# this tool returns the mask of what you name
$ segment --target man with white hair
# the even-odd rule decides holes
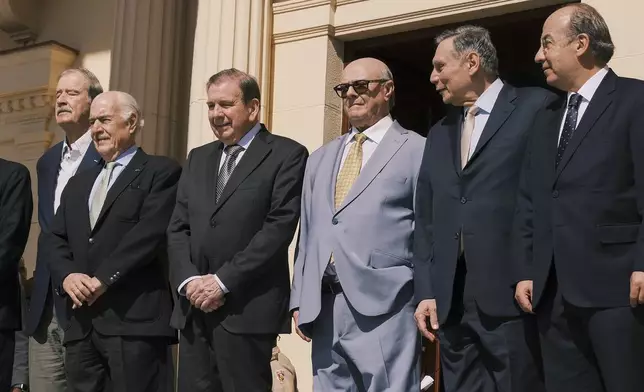
[[[66,315],[69,326],[64,335],[66,369],[69,390],[81,392],[98,392],[106,390],[125,391],[170,391],[172,364],[168,348],[175,338],[175,332],[169,325],[172,303],[167,281],[166,230],[173,208],[181,169],[177,163],[168,158],[148,155],[136,146],[135,137],[143,125],[141,112],[134,98],[124,92],[105,92],[92,101],[90,112],[91,135],[95,146],[103,161],[101,166],[73,177],[65,189],[48,241],[51,251],[50,266],[54,288],[59,295],[65,297],[70,311]]]

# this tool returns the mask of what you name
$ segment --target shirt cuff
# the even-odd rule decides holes
[[[225,294],[228,294],[229,292],[229,291],[226,287],[221,281],[215,273],[214,277],[220,287]]]
[[[199,278],[201,278],[201,276],[193,276],[191,277],[190,277],[185,280],[179,285],[178,290],[179,295],[184,296],[186,295],[184,288],[189,282]]]

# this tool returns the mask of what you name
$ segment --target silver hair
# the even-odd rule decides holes
[[[117,96],[118,101],[122,118],[126,121],[134,115],[137,121],[136,126],[136,131],[137,133],[143,128],[144,124],[144,119],[140,108],[135,98],[131,95],[125,92],[117,91],[113,91]]]
[[[474,52],[479,55],[481,67],[485,73],[494,76],[498,76],[498,59],[496,49],[492,42],[490,32],[486,29],[482,27],[471,25],[465,25],[454,29],[446,30],[435,38],[436,45],[449,38],[454,38],[453,43],[455,53],[460,56],[469,52]]]
[[[82,67],[77,67],[75,68],[70,68],[62,71],[58,78],[58,82],[64,76],[71,73],[79,73],[87,80],[88,84],[88,94],[91,103],[97,96],[104,92],[103,88],[100,82],[93,72],[86,68]]]
[[[589,43],[590,51],[601,67],[606,65],[613,56],[615,48],[607,25],[604,19],[595,8],[587,4],[580,3],[572,5],[573,10],[570,16],[570,36],[575,37],[581,34],[586,34],[589,38]]]

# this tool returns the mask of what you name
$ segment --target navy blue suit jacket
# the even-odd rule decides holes
[[[520,245],[519,259],[523,268],[517,280],[534,280],[533,307],[538,306],[554,264],[559,289],[566,301],[576,306],[593,308],[624,307],[629,305],[629,280],[633,271],[644,271],[644,233],[642,229],[644,209],[644,81],[619,77],[613,71],[609,71],[594,94],[567,147],[559,165],[555,167],[559,132],[567,100],[561,99],[552,103],[535,124],[538,129],[531,140],[530,155],[525,164],[518,204],[518,237],[516,243]]]
[[[534,130],[533,124],[555,95],[543,89],[531,88],[518,88],[505,84],[498,97],[475,150],[465,167],[461,170],[460,151],[460,136],[463,113],[462,108],[452,108],[444,119],[438,122],[429,132],[419,176],[416,197],[416,221],[414,237],[414,281],[416,300],[436,299],[439,321],[444,324],[451,309],[461,237],[464,244],[467,268],[467,284],[479,307],[485,314],[502,317],[519,316],[520,311],[514,300],[515,264],[511,235],[522,163],[529,136]]]
[[[49,233],[54,216],[54,203],[57,180],[61,160],[63,141],[48,150],[37,162],[38,200],[38,215],[41,232],[39,236],[38,243],[36,266],[34,273],[34,281],[27,320],[26,334],[33,335],[41,321],[47,303],[53,300],[59,320],[67,320],[63,317],[65,310],[64,299],[55,296],[47,298],[53,294],[51,286],[51,277],[47,259],[50,254],[43,239]],[[96,150],[93,143],[91,143],[76,173],[77,174],[88,169],[94,168],[102,163],[102,159]]]

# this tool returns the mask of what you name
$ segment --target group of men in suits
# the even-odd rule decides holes
[[[644,270],[641,228],[644,205],[644,161],[638,148],[644,146],[644,82],[620,77],[606,66],[614,50],[605,20],[590,5],[572,4],[557,10],[546,20],[536,61],[542,65],[548,84],[566,95],[539,88],[516,88],[499,79],[497,53],[487,29],[466,25],[437,36],[431,81],[450,109],[425,138],[404,128],[390,116],[395,90],[392,72],[379,60],[367,58],[348,63],[335,89],[352,129],[311,154],[296,141],[272,134],[259,121],[261,93],[254,77],[233,68],[216,73],[206,83],[208,119],[217,140],[191,151],[183,169],[171,159],[146,154],[135,142],[144,124],[136,99],[123,92],[103,92],[95,76],[85,69],[70,69],[59,76],[55,116],[67,136],[37,162],[40,234],[34,286],[27,325],[30,341],[33,391],[169,391],[174,389],[171,345],[179,341],[178,391],[269,391],[272,383],[271,361],[278,334],[290,332],[292,317],[297,335],[311,343],[314,391],[419,391],[421,336],[440,345],[442,378],[446,392],[638,391],[644,383]],[[17,265],[27,239],[32,206],[28,172],[22,166],[0,160],[0,262],[4,293],[0,305],[0,388],[10,385],[5,366],[13,356],[13,334],[20,309]],[[288,248],[299,224],[292,284],[289,280]]]
[[[600,14],[588,4],[571,4],[556,11],[546,19],[535,61],[541,65],[548,84],[563,95],[535,88],[514,88],[498,79],[496,52],[486,29],[466,25],[438,36],[431,80],[445,102],[455,107],[429,131],[418,182],[414,244],[414,283],[417,305],[416,321],[423,336],[439,342],[445,391],[549,391],[636,392],[644,386],[644,277],[642,223],[644,207],[644,162],[640,149],[644,147],[644,81],[619,77],[606,66],[615,51],[608,28]]]

